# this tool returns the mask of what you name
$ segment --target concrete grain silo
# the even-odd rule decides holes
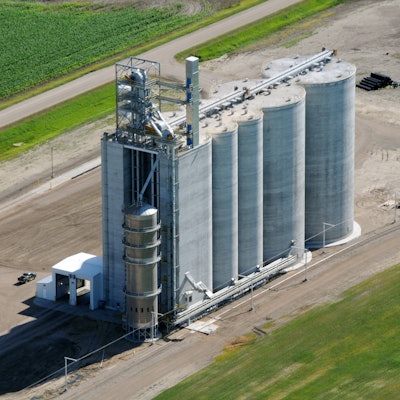
[[[298,86],[284,86],[268,91],[264,97],[263,118],[263,136],[264,200],[263,225],[264,233],[264,260],[269,261],[288,256],[292,245],[296,246],[295,252],[302,256],[304,245],[304,188],[305,146],[305,90]]]

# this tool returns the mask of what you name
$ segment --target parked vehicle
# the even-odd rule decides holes
[[[25,272],[19,277],[18,278],[18,282],[23,283],[25,283],[34,280],[36,277],[36,273],[32,272]]]

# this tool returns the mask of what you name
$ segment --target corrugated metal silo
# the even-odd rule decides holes
[[[232,279],[237,279],[238,271],[238,143],[237,126],[232,124],[228,125],[217,123],[218,126],[212,125],[212,198],[213,224],[213,277],[214,291],[219,290],[229,285]]]
[[[160,154],[160,201],[161,235],[162,239],[161,250],[162,255],[160,273],[160,278],[163,289],[160,298],[160,309],[162,313],[189,307],[191,304],[204,299],[203,287],[212,290],[212,188],[211,159],[212,147],[210,138],[205,139],[201,138],[200,145],[190,149],[184,146],[180,149],[171,142],[169,150]]]
[[[238,265],[240,274],[248,274],[255,271],[256,267],[262,265],[263,257],[263,142],[262,120],[260,112],[255,113],[251,112],[235,118],[238,124]]]
[[[122,240],[124,233],[123,229],[124,217],[122,210],[125,204],[131,204],[131,184],[129,180],[130,172],[130,167],[131,151],[127,149],[121,144],[105,135],[102,140],[102,210],[103,216],[102,220],[103,260],[103,277],[104,297],[107,301],[107,307],[121,311],[125,309],[125,296],[122,289],[125,284],[125,268],[123,260],[124,252],[124,247]]]
[[[213,282],[212,271],[212,174],[211,165],[212,151],[211,138],[201,140],[200,145],[188,151],[178,155],[177,177],[179,186],[179,194],[177,198],[177,206],[179,213],[179,246],[179,267],[180,271],[179,282],[179,295],[178,302],[181,308],[187,307],[205,298],[205,289],[212,291]]]
[[[220,84],[213,90],[214,98],[210,99],[211,103],[215,102],[215,98],[226,99],[219,106],[214,108],[214,119],[211,124],[218,123],[224,125],[234,122],[238,123],[238,271],[242,276],[255,271],[257,267],[262,265],[263,259],[263,230],[262,226],[263,200],[263,151],[262,142],[263,138],[261,110],[262,106],[258,96],[252,96],[248,89],[261,83],[261,79],[243,79]]]
[[[300,82],[306,89],[306,194],[306,230],[307,246],[314,247],[321,247],[325,238],[325,244],[345,238],[353,232],[354,206],[354,173],[355,99],[355,66],[349,63],[334,59],[322,68],[316,68],[305,75],[301,76]]]
[[[269,262],[288,255],[292,245],[296,246],[291,253],[302,256],[304,251],[304,208],[305,130],[305,91],[301,86],[281,86],[268,92],[264,98],[263,119],[263,150],[264,154],[263,189],[264,193],[263,220],[264,261]]]

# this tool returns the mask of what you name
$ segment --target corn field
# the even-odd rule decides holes
[[[166,8],[154,8],[146,10],[139,10],[130,5],[118,6],[84,3],[39,3],[27,1],[1,1],[0,6],[0,99],[25,90],[29,88],[123,51],[134,48],[204,17],[203,13],[188,15],[181,14],[179,5]]]

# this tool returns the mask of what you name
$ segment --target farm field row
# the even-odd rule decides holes
[[[177,5],[164,8],[153,8],[146,10],[139,10],[131,5],[110,7],[105,5],[92,5],[88,3],[43,3],[12,1],[8,1],[0,3],[0,46],[2,53],[0,60],[0,99],[17,93],[44,82],[114,55],[127,49],[140,46],[201,19],[206,15],[204,11],[191,15],[181,13],[181,7]]]

